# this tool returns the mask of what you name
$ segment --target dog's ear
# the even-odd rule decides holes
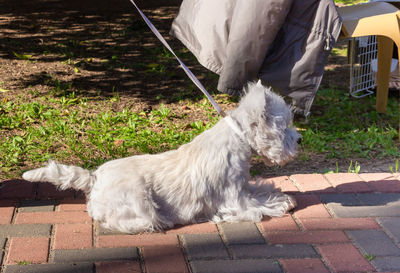
[[[271,109],[274,107],[273,102],[274,104],[274,99],[272,95],[271,96],[271,91],[268,89],[264,89],[264,106],[262,111],[262,115],[263,119],[267,121],[272,119],[273,117]]]
[[[261,113],[259,112],[253,112],[252,115],[252,121],[250,124],[251,131],[252,130],[259,130],[256,128],[265,128],[272,125],[274,123],[274,119],[275,117],[269,112],[267,108],[264,107],[261,111]]]
[[[266,105],[268,105],[272,103],[273,103],[274,99],[274,95],[270,89],[266,88],[264,88],[264,98]]]
[[[266,115],[270,115],[274,116],[281,115],[285,114],[286,110],[288,107],[283,98],[279,95],[275,93],[270,89],[265,87],[264,92],[264,110],[266,111]]]

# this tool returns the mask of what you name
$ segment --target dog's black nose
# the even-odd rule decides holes
[[[300,145],[302,141],[302,137],[299,137],[297,140],[297,144],[299,144]]]

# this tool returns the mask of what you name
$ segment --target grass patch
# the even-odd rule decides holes
[[[143,153],[155,153],[170,150],[190,141],[197,135],[214,125],[219,119],[215,111],[197,88],[184,75],[171,53],[153,41],[154,37],[142,20],[133,20],[130,15],[118,16],[113,22],[83,19],[82,28],[94,24],[92,28],[77,33],[73,31],[63,39],[59,39],[58,34],[52,37],[51,32],[58,33],[58,27],[64,29],[69,25],[43,22],[41,29],[48,38],[34,48],[30,39],[23,42],[17,37],[12,36],[13,31],[4,31],[9,37],[5,40],[11,61],[4,58],[4,71],[21,70],[20,75],[28,75],[16,80],[14,76],[5,77],[11,73],[4,73],[0,85],[0,180],[9,177],[19,177],[22,171],[38,166],[50,158],[70,164],[75,164],[88,168],[93,168],[108,160]],[[354,160],[347,172],[359,172],[359,165],[354,165],[358,158],[400,157],[398,142],[398,127],[399,107],[397,98],[389,97],[386,115],[375,112],[375,97],[371,96],[360,99],[350,97],[347,90],[329,88],[319,90],[315,99],[308,122],[298,118],[294,123],[303,136],[302,148],[298,159],[307,162],[316,155],[329,158]],[[212,89],[216,87],[218,76],[202,68],[188,50],[176,42],[173,46],[179,56],[190,66],[219,104],[234,105],[239,99],[223,94],[215,94]],[[334,48],[332,53],[335,60],[346,57],[346,46]],[[167,33],[170,24],[162,15],[157,23]],[[391,168],[392,173],[398,173],[398,160]],[[361,2],[342,0],[335,3],[350,4]],[[140,105],[132,108],[130,104],[133,98]],[[251,175],[257,175],[255,168]],[[76,20],[72,18],[70,22],[74,24]]]
[[[348,52],[347,46],[343,46],[339,47],[336,47],[332,49],[331,54],[334,56],[346,57],[347,55],[347,50]]]
[[[120,111],[112,111],[113,103],[118,103],[118,95],[104,100],[101,105],[96,105],[88,98],[76,96],[74,92],[62,92],[56,88],[57,92],[53,92],[32,102],[24,102],[17,99],[0,103],[0,127],[1,131],[0,154],[0,168],[12,175],[21,171],[30,162],[40,163],[52,158],[66,162],[74,162],[89,168],[93,168],[108,160],[140,153],[155,153],[173,149],[189,141],[205,130],[213,126],[219,119],[212,107],[205,99],[197,103],[188,102],[191,108],[208,114],[205,120],[189,121],[186,114],[176,112],[167,105],[161,104],[156,108],[148,112],[135,112],[127,108]],[[302,149],[300,157],[307,162],[307,154],[324,154],[329,158],[354,158],[399,157],[397,124],[399,112],[396,98],[390,98],[386,114],[379,114],[374,110],[375,100],[373,96],[357,99],[350,97],[347,92],[333,89],[319,90],[312,108],[312,113],[308,122],[302,120],[295,122],[303,136]],[[359,172],[359,166],[357,162],[349,166],[348,172]],[[227,103],[231,100],[224,94],[217,97],[220,103]],[[102,109],[94,114],[94,107]],[[397,173],[398,166],[392,170]]]
[[[372,254],[366,254],[368,253],[364,254],[364,257],[369,261],[371,261],[375,259],[376,257]]]
[[[375,109],[375,96],[370,96],[359,99],[352,98],[347,91],[331,89],[319,90],[311,110],[312,114],[308,122],[301,122],[296,124],[301,130],[303,137],[303,147],[305,152],[320,153],[325,153],[330,158],[348,158],[361,157],[366,158],[390,156],[395,157],[399,157],[398,142],[398,133],[397,128],[399,112],[399,106],[396,98],[390,98],[388,102],[387,113],[383,114],[377,113]]]
[[[30,261],[18,261],[18,263],[16,264],[21,265],[29,265],[33,263]]]
[[[398,175],[399,171],[399,160],[397,159],[396,158],[394,167],[390,165],[389,168],[389,169],[392,173],[394,175]]]
[[[333,2],[342,4],[347,5],[352,5],[362,3],[368,2],[368,0],[336,0]]]
[[[186,120],[184,115],[176,114],[173,110],[162,104],[157,108],[149,112],[136,112],[126,109],[114,112],[112,106],[116,99],[112,97],[104,101],[100,108],[104,110],[92,115],[94,105],[88,102],[88,98],[78,98],[73,95],[58,97],[50,94],[33,102],[28,103],[19,101],[0,103],[0,125],[1,131],[0,154],[4,155],[0,158],[0,168],[4,171],[10,173],[23,170],[23,166],[31,162],[41,163],[51,158],[63,161],[76,161],[88,168],[93,168],[108,160],[127,156],[139,153],[155,153],[176,148],[180,145],[188,142],[194,137],[210,127],[218,121],[219,117],[212,113],[211,107],[207,103],[195,104],[190,107],[200,108],[210,113],[206,122],[190,122]]]

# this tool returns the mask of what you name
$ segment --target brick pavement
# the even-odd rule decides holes
[[[272,177],[264,181],[274,182],[287,192],[295,195],[298,205],[294,211],[281,218],[266,218],[259,223],[226,223],[220,224],[206,223],[177,227],[164,233],[142,234],[124,234],[104,229],[87,216],[84,197],[81,192],[67,191],[59,192],[48,183],[30,183],[20,180],[0,182],[0,219],[1,273],[24,272],[54,272],[58,273],[79,272],[115,273],[136,272],[253,272],[311,273],[340,272],[400,272],[400,179],[389,173],[367,174],[340,173],[336,174],[298,174],[290,176]]]

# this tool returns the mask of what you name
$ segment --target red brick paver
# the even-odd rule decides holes
[[[56,224],[61,223],[89,223],[92,221],[86,212],[76,211],[66,212],[34,212],[18,213],[15,220],[15,224],[29,224],[50,223]]]
[[[2,207],[0,203],[0,225],[5,224],[10,224],[11,222],[12,217],[14,212],[14,206],[6,207]]]
[[[275,231],[298,231],[299,229],[298,225],[296,223],[293,219],[291,215],[284,215],[283,217],[279,217],[273,218],[266,217],[258,224],[264,232]]]
[[[60,211],[86,211],[87,209],[86,202],[83,200],[64,200],[60,202],[61,203],[57,206],[57,210]]]
[[[331,192],[335,192],[335,190],[322,174],[298,174],[290,176],[290,179],[299,187],[302,192],[324,192],[328,193]]]
[[[319,197],[317,195],[313,194],[307,194],[303,195],[296,195],[295,197],[297,202],[297,206],[295,209],[294,215],[299,218],[330,218],[331,216],[327,209],[325,207],[321,202]]]
[[[49,250],[49,238],[38,237],[36,238],[11,238],[10,244],[6,260],[6,264],[31,263],[46,263],[48,258]]]
[[[74,197],[75,191],[71,189],[60,191],[62,190],[57,190],[57,187],[52,184],[48,183],[39,183],[38,185],[37,194],[38,198],[42,198],[49,199],[49,198],[56,199],[73,199]]]
[[[92,224],[83,224],[79,223],[77,224],[58,224],[55,226],[54,249],[79,249],[90,248],[93,246],[92,239],[93,238],[92,231]]]
[[[329,174],[324,175],[330,183],[331,184],[340,192],[346,193],[365,192],[371,192],[372,190],[365,181],[362,180],[358,174],[354,173],[333,173]]]
[[[34,199],[35,197],[35,191],[36,183],[33,183],[22,180],[8,180],[10,181],[1,182],[2,186],[0,190],[0,197],[3,199],[19,199],[17,198],[26,199]]]
[[[400,192],[400,184],[399,177],[392,175],[394,174],[386,173],[366,173],[364,174],[360,174],[360,177],[366,181],[367,181],[369,186],[373,188],[375,191],[382,192]]]
[[[280,177],[275,177],[267,179],[266,181],[272,183],[278,188],[279,188],[284,192],[290,192],[294,193],[299,192],[299,190],[293,182],[288,176],[278,176]]]
[[[362,229],[380,229],[380,227],[374,219],[366,218],[332,218],[328,219],[324,218],[303,218],[298,220],[305,230],[320,230],[329,229],[339,230]]]
[[[317,259],[312,258],[308,259],[281,259],[280,262],[287,273],[329,273],[329,271],[319,258]]]
[[[317,247],[319,251],[325,259],[330,266],[337,272],[367,272],[375,270],[369,263],[352,244],[331,244],[329,245],[322,245]]]
[[[7,189],[0,187],[0,242],[4,254],[2,268],[11,272],[41,272],[48,269],[53,271],[91,269],[98,273],[161,272],[222,272],[229,265],[236,270],[241,267],[242,272],[251,272],[259,270],[260,261],[272,271],[280,270],[284,273],[373,272],[398,272],[400,268],[396,262],[397,244],[400,235],[396,232],[399,221],[397,196],[400,191],[398,178],[390,174],[314,174],[273,177],[260,181],[260,183],[274,183],[284,191],[295,197],[298,205],[293,211],[281,217],[265,217],[260,223],[235,223],[235,234],[224,228],[226,224],[205,223],[177,226],[164,232],[153,233],[125,234],[114,231],[104,232],[88,215],[84,196],[81,192],[57,193],[55,188],[46,184],[6,181]],[[371,248],[367,257],[356,246],[360,246],[365,252],[365,243],[355,234],[378,234],[384,237],[394,255],[375,254],[376,248]],[[369,214],[358,213],[356,207],[360,205],[356,200],[371,200]],[[257,238],[257,240],[235,240],[239,238]],[[24,204],[32,204],[31,209],[26,209]],[[390,220],[382,224],[390,215]],[[19,210],[18,203],[24,208]],[[53,207],[55,203],[55,211],[50,211]],[[385,195],[390,202],[385,202]],[[248,236],[249,229],[253,233]],[[266,252],[260,256],[260,251]],[[368,262],[367,258],[374,258]],[[40,201],[51,199],[47,202]]]
[[[206,223],[194,224],[182,226],[178,226],[166,231],[166,233],[179,234],[186,234],[205,233],[214,233],[218,232],[218,230],[216,224],[209,222]]]
[[[169,272],[184,273],[189,272],[187,266],[186,261],[181,249],[177,246],[163,245],[154,245],[150,246],[143,247],[143,255],[145,262],[146,272],[150,273],[163,272]]]

